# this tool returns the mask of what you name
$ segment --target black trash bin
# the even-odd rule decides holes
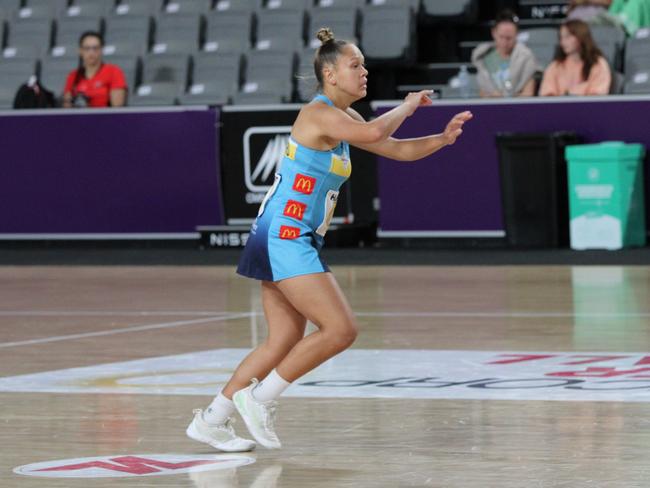
[[[556,132],[554,133],[498,133],[496,139],[499,155],[502,204],[507,243],[512,247],[539,248],[567,247],[569,242],[567,183],[567,168],[563,149],[568,145],[581,143],[580,137],[570,132]]]

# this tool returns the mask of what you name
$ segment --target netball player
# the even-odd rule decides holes
[[[319,255],[336,204],[339,188],[352,173],[348,143],[387,158],[403,161],[418,160],[454,143],[461,134],[463,124],[473,117],[468,111],[453,117],[442,133],[418,138],[400,140],[390,137],[419,106],[432,105],[428,90],[409,94],[401,104],[368,123],[349,106],[366,96],[368,74],[361,51],[353,43],[335,39],[330,29],[324,28],[316,34],[321,43],[315,55],[314,66],[320,94],[301,109],[293,126],[280,171],[261,205],[239,264],[237,273],[261,281],[263,308],[268,327],[267,339],[243,360],[228,383],[205,411],[197,410],[187,432],[189,436],[224,451],[248,450],[254,448],[254,443],[236,436],[228,421],[237,409],[256,441],[268,449],[282,447],[274,426],[277,399],[291,383],[350,346],[357,336],[357,325],[351,309],[334,277]],[[316,325],[318,330],[304,337],[307,320]]]

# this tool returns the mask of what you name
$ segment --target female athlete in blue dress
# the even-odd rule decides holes
[[[409,94],[402,104],[368,123],[349,105],[367,95],[367,73],[362,52],[353,43],[335,39],[330,29],[322,28],[317,35],[321,43],[315,55],[314,68],[321,93],[301,109],[294,124],[279,173],[261,205],[239,264],[238,274],[261,280],[263,306],[268,328],[268,338],[241,362],[230,380],[205,411],[197,410],[187,432],[190,437],[224,451],[245,451],[255,448],[255,442],[236,436],[229,420],[237,409],[256,441],[267,448],[281,448],[274,424],[277,397],[294,381],[350,346],[357,336],[357,324],[349,305],[332,274],[320,258],[319,253],[336,204],[339,188],[351,174],[348,143],[376,154],[396,160],[411,161],[425,157],[454,142],[461,135],[463,124],[472,118],[471,112],[458,113],[447,125],[443,133],[419,138],[398,140],[390,136],[418,107],[432,104],[427,90]],[[307,319],[319,329],[304,337]]]

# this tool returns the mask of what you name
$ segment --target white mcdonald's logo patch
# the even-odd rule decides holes
[[[15,467],[13,473],[29,476],[56,478],[87,478],[130,477],[172,475],[184,473],[231,469],[254,463],[256,459],[248,456],[224,454],[215,455],[144,454],[146,455],[121,455],[80,458],[42,462]]]

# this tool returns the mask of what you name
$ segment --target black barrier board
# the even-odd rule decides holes
[[[250,234],[250,226],[246,225],[234,226],[198,226],[197,230],[200,234],[200,240],[202,248],[242,248],[245,246]]]

